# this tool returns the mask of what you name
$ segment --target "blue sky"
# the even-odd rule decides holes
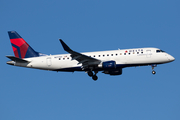
[[[87,120],[98,119],[108,120],[112,119],[117,120],[121,119],[126,120],[179,120],[180,118],[180,85],[179,77],[180,57],[179,53],[180,49],[180,2],[177,0],[153,0],[149,1],[139,0],[114,0],[110,1],[106,0],[50,0],[52,1],[36,0],[27,1],[21,0],[1,0],[0,8],[1,24],[0,30],[1,36],[0,68],[0,120],[51,120],[49,119],[57,120]],[[47,54],[57,54],[66,53],[59,42],[59,38],[63,39],[73,50],[80,52],[120,49],[146,47],[156,47],[162,49],[176,58],[174,62],[157,66],[155,69],[158,74],[152,75],[150,66],[131,68],[124,68],[122,76],[110,76],[102,73],[98,73],[99,80],[95,82],[84,72],[78,72],[72,73],[44,71],[40,70],[23,68],[10,66],[5,63],[9,60],[4,56],[9,55],[13,55],[13,53],[7,32],[10,30],[15,30],[37,51]]]

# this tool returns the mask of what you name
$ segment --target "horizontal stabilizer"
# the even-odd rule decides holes
[[[12,59],[10,60],[17,62],[24,63],[31,62],[26,60],[25,60],[12,56],[5,56],[10,59]]]

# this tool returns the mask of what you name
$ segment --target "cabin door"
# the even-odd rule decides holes
[[[51,57],[48,57],[46,60],[48,66],[51,66],[52,62],[51,64]]]
[[[147,58],[151,58],[151,53],[152,55],[151,50],[146,50],[146,56]]]

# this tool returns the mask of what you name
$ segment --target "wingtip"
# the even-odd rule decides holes
[[[62,39],[59,39],[60,42],[62,42]]]
[[[12,39],[19,38],[23,38],[15,31],[8,31],[9,38]]]
[[[63,40],[61,39],[58,40],[61,42],[62,46],[63,45],[65,44]]]
[[[62,39],[59,39],[59,40],[61,43],[65,51],[71,51],[71,50]]]

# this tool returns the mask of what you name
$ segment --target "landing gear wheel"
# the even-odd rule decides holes
[[[158,66],[155,64],[153,64],[151,65],[152,69],[152,74],[155,75],[157,73],[154,71],[154,67]]]
[[[153,70],[152,73],[153,75],[157,73]]]
[[[98,78],[96,75],[93,75],[92,78],[95,82]]]
[[[93,72],[92,71],[88,71],[88,74],[91,78],[93,76]]]

